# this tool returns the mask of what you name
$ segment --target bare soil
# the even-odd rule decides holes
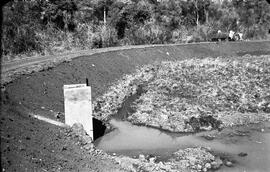
[[[81,56],[70,61],[66,61],[59,64],[53,64],[57,67],[48,67],[44,70],[38,66],[38,72],[31,72],[36,71],[36,67],[31,63],[20,68],[15,67],[2,73],[2,82],[4,81],[1,93],[1,162],[2,170],[11,171],[121,171],[121,167],[112,160],[101,154],[94,154],[81,148],[76,139],[72,136],[66,135],[66,128],[61,128],[36,120],[29,116],[29,112],[48,117],[55,120],[64,121],[63,110],[63,92],[62,88],[64,84],[84,83],[87,77],[92,88],[93,99],[102,94],[113,82],[122,77],[122,75],[134,72],[136,66],[152,63],[156,61],[171,60],[175,59],[179,60],[194,57],[201,58],[206,57],[231,56],[231,57],[255,52],[256,55],[265,54],[269,54],[270,41],[261,42],[215,43],[152,47],[105,52],[91,55],[92,56]],[[5,80],[6,75],[13,79]],[[50,60],[45,63],[51,62]]]
[[[68,133],[68,129],[59,127],[46,123],[40,121],[29,116],[26,111],[22,112],[22,107],[13,103],[5,101],[5,104],[2,104],[1,117],[1,163],[2,171],[94,171],[92,172],[101,171],[105,172],[110,171],[124,171],[114,161],[99,153],[95,153],[94,151],[89,151],[83,148],[78,137]]]

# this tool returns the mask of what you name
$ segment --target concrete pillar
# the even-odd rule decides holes
[[[90,86],[86,86],[86,84],[74,84],[72,85],[64,85],[64,95],[65,123],[70,126],[71,126],[75,123],[80,123],[83,125],[84,129],[91,138],[93,139],[93,130],[92,113],[91,92],[91,88]]]

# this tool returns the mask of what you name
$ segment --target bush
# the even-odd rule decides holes
[[[109,26],[103,26],[99,27],[99,32],[102,44],[102,47],[107,47],[114,46],[118,44],[117,32],[116,31],[113,27]]]
[[[206,25],[199,25],[193,33],[193,38],[194,36],[195,42],[211,41],[211,39],[217,32],[218,29],[214,29],[216,28],[214,27],[213,26],[209,24],[204,24]]]
[[[126,36],[128,40],[129,43],[137,45],[144,44],[162,44],[167,43],[171,41],[172,35],[169,31],[169,30],[164,27],[157,24],[152,21],[149,21],[144,24],[145,25],[140,25],[127,32]]]
[[[39,52],[42,51],[42,46],[41,41],[38,36],[37,36],[35,31],[39,30],[39,26],[35,21],[35,17],[32,18],[33,20],[29,17],[33,13],[35,13],[31,11],[32,4],[27,2],[28,3],[21,2],[19,1],[13,4],[11,3],[7,3],[9,4],[3,8],[5,15],[3,15],[3,26],[4,26],[2,30],[2,45],[3,51],[5,55],[9,54],[18,55],[16,54],[29,53],[35,51]]]
[[[53,24],[49,23],[46,25],[46,29],[42,30],[36,31],[36,34],[39,38],[40,42],[39,42],[42,46],[43,51],[46,52],[53,53],[51,52],[60,51],[69,50],[73,47],[74,43],[73,38],[73,34],[70,32],[65,32],[55,27],[54,26]]]
[[[76,46],[80,47],[89,48],[98,48],[114,46],[118,44],[117,34],[115,30],[115,29],[110,26],[100,26],[94,27],[94,25],[90,23],[86,24],[79,24],[76,29],[74,36]]]
[[[98,47],[98,43],[100,39],[100,38],[96,36],[94,32],[94,28],[92,24],[90,23],[84,23],[82,24],[78,24],[75,31],[74,36],[74,38],[75,46],[79,47],[79,46],[83,48],[89,48]]]
[[[268,30],[269,29],[262,27],[264,26],[254,25],[251,27],[243,29],[245,39],[263,39],[267,38]]]
[[[118,2],[111,1],[105,4],[98,1],[84,1],[77,2],[77,0],[65,1],[23,1],[15,0],[8,3],[4,8],[2,46],[4,55],[10,54],[15,55],[29,53],[42,53],[75,49],[82,49],[99,48],[120,45],[159,44],[172,43],[209,41],[218,30],[228,33],[230,30],[243,32],[245,39],[263,39],[267,38],[269,29],[270,21],[269,5],[264,1],[258,1],[254,2],[250,0],[241,2],[231,1],[224,1],[222,6],[216,4],[209,1],[198,1],[198,6],[197,13],[193,1],[182,1],[180,2],[173,0],[168,3],[156,3],[145,1],[140,1]],[[106,17],[107,25],[105,26],[103,21],[104,17],[104,9],[106,9]]]
[[[188,31],[186,27],[182,27],[179,29],[173,30],[172,35],[172,39],[170,40],[174,43],[180,43],[184,42],[187,38],[188,34]]]
[[[3,29],[2,46],[4,54],[5,55],[11,54],[15,55],[23,53],[29,53],[34,51],[39,52],[41,52],[43,49],[41,41],[42,41],[35,33],[29,25],[26,25],[19,28],[16,28],[17,32],[15,34],[15,29],[11,27],[6,27]]]

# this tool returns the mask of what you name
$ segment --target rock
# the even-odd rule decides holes
[[[210,169],[211,169],[211,164],[210,163],[206,163],[205,166],[205,168]]]
[[[161,162],[158,163],[160,164],[158,164],[160,168],[161,169],[162,169],[166,171],[170,171],[171,170],[171,166],[169,164],[165,164]]]
[[[233,163],[229,161],[226,161],[225,165],[228,167],[232,167],[233,165]]]
[[[203,172],[207,172],[207,168],[203,168]]]
[[[202,168],[202,167],[199,163],[197,166],[197,170],[201,170]]]
[[[216,158],[216,160],[212,162],[211,163],[212,169],[218,169],[223,163],[221,159],[220,158]]]
[[[155,163],[156,159],[156,157],[152,157],[150,158],[149,159],[150,164],[151,163]]]
[[[93,140],[92,139],[89,135],[84,135],[86,136],[83,136],[84,141],[87,143],[92,143]]]
[[[67,146],[63,146],[62,149],[62,151],[67,150]]]
[[[103,152],[100,150],[98,149],[96,149],[93,151],[94,155],[101,155]]]
[[[162,114],[160,116],[163,121],[167,121],[168,119],[168,115]]]
[[[201,126],[200,129],[203,130],[208,131],[212,130],[212,126],[208,125],[210,126]]]
[[[189,161],[190,165],[194,166],[196,162],[196,158],[194,157],[189,157]]]
[[[213,140],[215,137],[216,136],[206,135],[201,136],[207,140]]]
[[[236,131],[235,135],[240,136],[247,136],[251,133],[248,131],[243,131],[240,130]]]
[[[139,156],[139,160],[144,161],[145,160],[145,156],[141,154]]]
[[[243,157],[247,156],[249,154],[242,152],[238,154],[238,156]]]
[[[22,145],[20,146],[19,147],[20,152],[21,151],[25,151],[26,149],[26,147]]]
[[[78,123],[74,123],[76,124],[73,124],[72,129],[72,131],[75,135],[79,136],[83,136],[87,134],[86,133],[84,129],[82,124]]]
[[[55,118],[59,119],[61,115],[61,114],[62,113],[58,112],[56,113],[55,114]]]
[[[88,143],[90,144],[86,144],[85,146],[82,147],[86,150],[91,150],[95,147],[94,146],[92,143]]]

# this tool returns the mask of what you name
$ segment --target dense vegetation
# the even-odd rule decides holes
[[[3,29],[2,46],[5,55],[13,55],[27,53],[46,53],[76,49],[84,49],[125,45],[150,44],[176,43],[185,42],[192,38],[191,41],[208,41],[219,29],[226,33],[230,30],[243,32],[246,39],[265,39],[269,31],[270,23],[270,6],[266,0],[225,0],[221,3],[209,0],[189,0],[185,1],[179,0],[79,0],[15,0],[6,4],[3,9]]]
[[[98,118],[106,118],[117,113],[120,108],[130,95],[139,94],[139,98],[134,103],[132,108],[129,112],[128,120],[136,124],[146,125],[176,132],[187,132],[213,129],[231,125],[244,124],[257,121],[270,119],[270,61],[269,54],[265,56],[249,56],[231,59],[215,59],[211,58],[201,59],[193,59],[182,61],[174,61],[162,62],[159,64],[147,65],[137,70],[134,74],[124,76],[122,80],[112,86],[102,97],[98,98],[94,105],[94,115]],[[142,91],[139,90],[141,86]]]

